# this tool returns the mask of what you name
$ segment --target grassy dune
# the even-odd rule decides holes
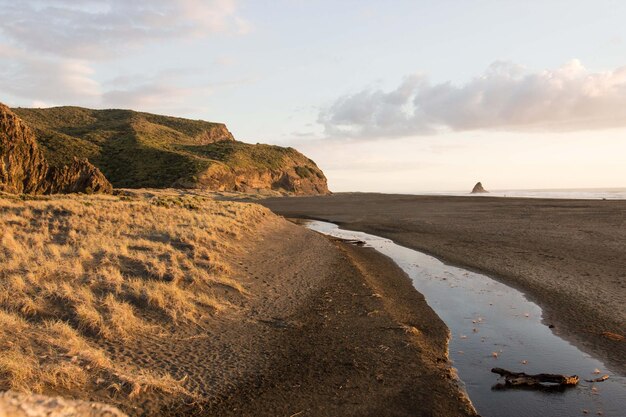
[[[256,205],[216,201],[204,195],[191,195],[176,191],[140,191],[111,196],[61,196],[34,198],[0,195],[0,371],[0,390],[10,389],[63,395],[69,393],[87,398],[131,398],[147,391],[194,397],[171,375],[114,360],[107,353],[106,346],[132,344],[133,340],[148,334],[158,334],[180,326],[194,326],[203,319],[234,307],[229,303],[224,290],[237,296],[245,296],[245,290],[230,274],[231,253],[236,252],[237,241],[254,230],[255,225],[270,212]]]

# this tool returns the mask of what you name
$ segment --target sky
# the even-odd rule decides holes
[[[123,108],[226,123],[238,140],[293,146],[316,161],[326,173],[332,191],[418,192],[469,190],[479,180],[489,189],[626,187],[626,16],[626,2],[614,0],[522,0],[441,0],[435,1],[323,0],[0,0],[0,101],[12,106],[35,107],[74,105],[96,108]]]

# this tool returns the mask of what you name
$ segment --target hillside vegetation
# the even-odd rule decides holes
[[[325,176],[315,163],[294,149],[261,144],[253,145],[237,141],[223,124],[156,115],[125,110],[93,110],[75,107],[58,107],[47,109],[30,109],[18,108],[13,110],[36,132],[37,139],[51,164],[56,165],[68,164],[74,157],[87,158],[100,169],[116,188],[165,188],[169,187],[202,188],[218,191],[240,191],[275,190],[298,194],[324,194],[328,192]]]
[[[126,409],[152,396],[152,403],[192,402],[199,394],[184,375],[164,374],[158,362],[143,359],[142,354],[151,343],[164,352],[185,334],[219,313],[237,309],[233,304],[247,292],[231,274],[232,253],[237,253],[240,240],[253,232],[262,219],[273,217],[267,209],[251,204],[215,201],[207,196],[171,191],[124,192],[118,196],[86,196],[22,197],[0,194],[0,370],[0,390],[30,391],[103,401],[123,405]]]

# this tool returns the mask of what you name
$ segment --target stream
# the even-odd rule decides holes
[[[626,378],[610,372],[602,362],[581,351],[555,334],[542,320],[541,307],[526,299],[521,292],[479,273],[448,265],[433,257],[398,245],[387,239],[364,233],[340,229],[336,224],[319,221],[305,221],[305,226],[320,233],[343,239],[362,241],[395,261],[411,278],[416,289],[425,296],[427,302],[450,329],[449,356],[464,388],[478,412],[485,417],[565,417],[591,415],[626,417]],[[546,373],[577,375],[582,379],[576,387],[535,390],[518,388],[496,389],[495,385],[503,380],[489,370],[494,367],[531,374]],[[609,380],[592,383],[585,381],[608,375]]]

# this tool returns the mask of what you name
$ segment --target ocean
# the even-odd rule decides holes
[[[611,200],[626,200],[626,188],[589,188],[587,189],[546,189],[512,190],[489,190],[489,193],[481,194],[472,194],[468,192],[440,192],[414,193],[418,195],[465,196],[499,197],[516,198],[533,198],[560,199]]]

